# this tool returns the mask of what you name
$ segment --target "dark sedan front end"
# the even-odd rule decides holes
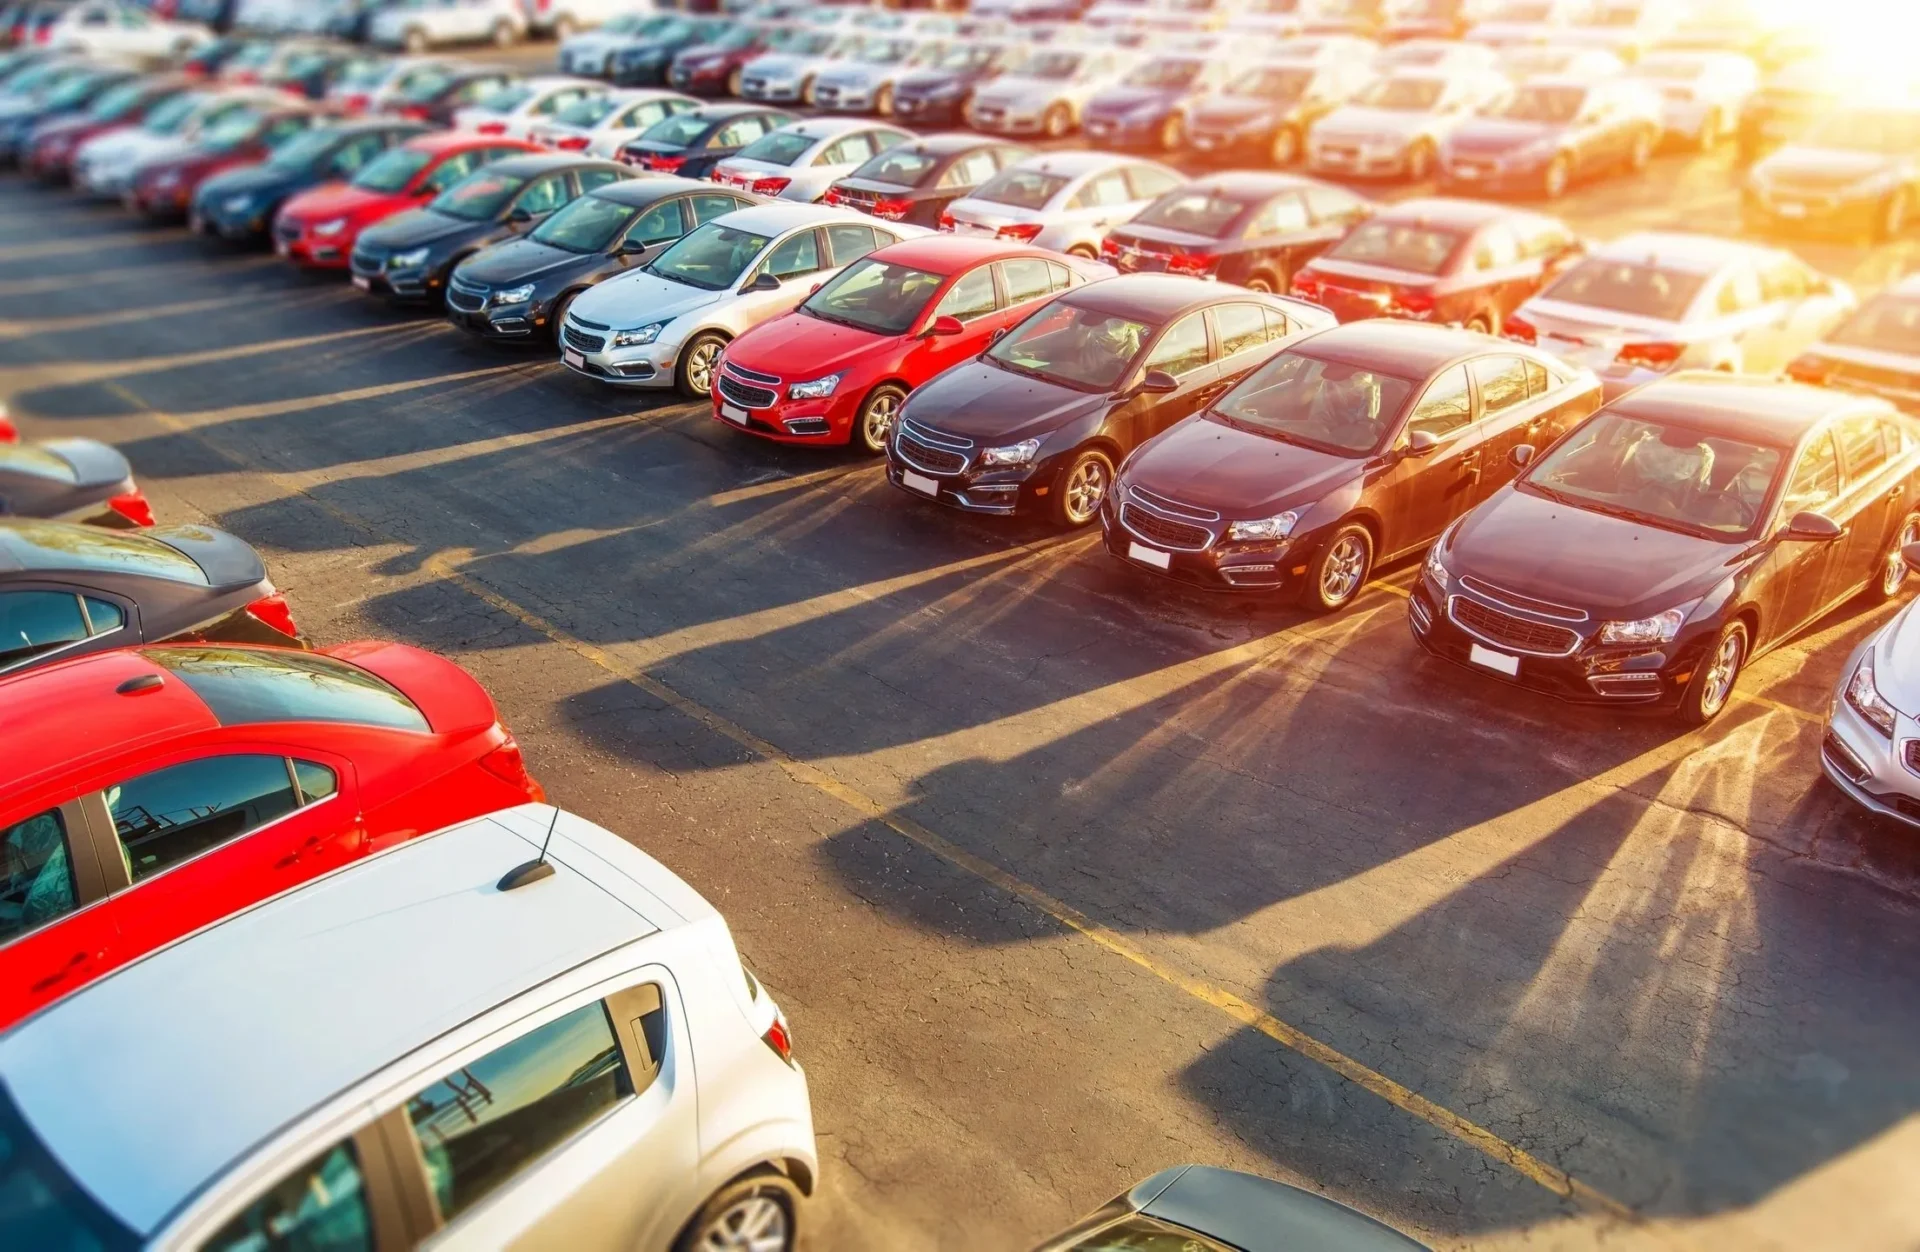
[[[1235,158],[1268,156],[1273,146],[1275,134],[1285,119],[1288,110],[1271,102],[1254,98],[1223,96],[1196,103],[1187,116],[1187,145],[1194,155],[1209,161],[1223,161]]]
[[[1297,591],[1309,567],[1309,556],[1325,538],[1320,533],[1274,535],[1271,526],[1257,537],[1239,539],[1240,527],[1267,525],[1268,519],[1225,519],[1218,510],[1165,496],[1133,482],[1125,472],[1103,503],[1099,519],[1107,552],[1138,569],[1211,591],[1259,592],[1280,595]]]
[[[1184,133],[1183,127],[1169,125],[1179,117],[1185,94],[1176,90],[1129,87],[1111,88],[1094,96],[1083,109],[1082,130],[1089,140],[1107,146],[1131,149],[1170,150]],[[1173,146],[1165,142],[1170,138],[1176,141]]]
[[[547,336],[558,329],[552,321],[556,303],[578,283],[588,279],[607,259],[599,253],[572,253],[527,239],[505,241],[462,262],[447,279],[446,298],[448,320],[455,326],[483,339],[512,342]]]
[[[929,70],[907,73],[896,81],[894,93],[894,119],[905,125],[963,125],[965,109],[978,75],[969,73]]]
[[[189,211],[189,225],[194,231],[236,241],[263,241],[268,237],[274,216],[285,200],[311,180],[262,166],[233,169],[206,179],[195,191]]]
[[[975,439],[902,417],[887,444],[887,481],[916,497],[970,512],[1007,516],[1035,507],[1057,473],[1061,458],[1077,446],[1075,441],[1061,441],[1062,452],[1054,456],[1041,457],[1039,439],[1021,460],[989,464],[988,453],[1008,455],[1006,447],[985,448]],[[1006,446],[1020,449],[1020,440]]]
[[[1750,170],[1743,187],[1742,214],[1747,229],[1762,233],[1897,234],[1912,217],[1912,173],[1904,157],[1789,145],[1761,161]],[[1897,199],[1899,208],[1889,210]]]
[[[1541,193],[1548,166],[1560,152],[1561,127],[1496,119],[1476,119],[1465,124],[1450,138],[1439,162],[1439,192],[1469,197],[1490,194],[1519,195]]]

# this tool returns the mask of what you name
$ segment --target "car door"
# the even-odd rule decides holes
[[[1743,368],[1749,372],[1772,374],[1784,369],[1790,360],[1822,337],[1852,308],[1851,296],[1842,296],[1825,276],[1816,273],[1790,254],[1775,254],[1757,268],[1761,303],[1768,312],[1768,318],[1748,331],[1743,342]]]
[[[122,597],[91,589],[82,589],[51,582],[10,582],[0,593],[0,674],[103,648],[129,646],[141,642],[137,607]]]
[[[1413,403],[1403,427],[1389,445],[1392,464],[1374,492],[1386,530],[1379,560],[1433,540],[1451,520],[1465,513],[1479,497],[1484,469],[1470,376],[1466,365],[1452,365],[1432,379]],[[1424,454],[1414,454],[1408,440],[1419,431],[1433,437],[1437,443]]]
[[[77,801],[0,818],[0,973],[0,1027],[10,1023],[119,964],[121,949],[116,909],[96,854],[98,845],[87,814]]]
[[[1841,468],[1841,490],[1829,515],[1847,531],[1831,560],[1823,597],[1825,606],[1839,603],[1878,576],[1895,528],[1904,517],[1906,489],[1904,467],[1892,453],[1886,421],[1875,413],[1859,413],[1837,420],[1832,426]]]
[[[1471,260],[1481,292],[1479,307],[1463,311],[1462,322],[1478,315],[1492,317],[1490,329],[1496,332],[1502,328],[1506,316],[1532,295],[1538,284],[1539,265],[1523,256],[1516,233],[1506,223],[1495,223],[1482,230],[1476,239]]]
[[[1761,599],[1762,628],[1770,642],[1790,636],[1822,612],[1830,567],[1845,541],[1829,542],[1793,540],[1775,537],[1760,574],[1756,596]],[[1835,441],[1829,429],[1822,428],[1805,442],[1793,466],[1776,513],[1774,532],[1776,536],[1799,511],[1811,511],[1831,516],[1839,495],[1840,479]]]
[[[1468,362],[1478,401],[1478,448],[1476,454],[1477,482],[1470,494],[1470,506],[1488,498],[1518,472],[1509,459],[1513,448],[1524,442],[1538,446],[1539,431],[1555,405],[1553,396],[1534,392],[1528,366],[1541,367],[1515,354],[1489,354]]]
[[[1092,176],[1069,199],[1060,218],[1086,228],[1101,236],[1114,226],[1131,218],[1139,209],[1132,204],[1132,192],[1122,169],[1117,168]]]
[[[530,231],[554,212],[572,200],[578,194],[571,174],[563,172],[548,175],[533,181],[519,192],[509,209],[506,221],[510,229],[519,233]]]
[[[706,223],[726,214],[748,206],[751,202],[725,192],[713,191],[692,194],[689,198],[688,203],[694,219],[689,228]]]
[[[1005,322],[1007,310],[993,263],[981,263],[961,274],[950,283],[928,315],[925,325],[941,317],[956,317],[967,330],[958,335],[927,335],[917,341],[905,357],[903,373],[916,384],[981,353],[995,329]]]
[[[1150,347],[1135,377],[1144,378],[1147,373],[1162,371],[1172,376],[1178,385],[1171,393],[1138,395],[1129,405],[1133,411],[1124,433],[1116,426],[1114,433],[1130,440],[1124,452],[1203,408],[1220,394],[1219,368],[1214,358],[1206,309],[1187,314],[1167,327]]]
[[[663,250],[664,246],[682,237],[692,226],[692,197],[680,196],[658,202],[639,214],[623,233],[610,258],[610,269],[617,271],[643,263]]]
[[[736,334],[799,305],[824,279],[824,272],[829,268],[831,255],[822,231],[816,227],[809,227],[784,236],[765,251],[760,262],[747,273],[739,285],[735,303],[724,314]],[[764,273],[780,279],[780,287],[767,291],[747,290]]]

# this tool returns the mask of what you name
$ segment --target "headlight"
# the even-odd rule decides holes
[[[1298,511],[1289,511],[1272,517],[1261,519],[1234,521],[1228,525],[1226,536],[1230,541],[1272,541],[1288,538],[1299,519]]]
[[[1015,444],[985,449],[981,454],[980,463],[982,467],[1008,467],[1024,465],[1031,462],[1039,449],[1040,441],[1036,438],[1031,438]]]
[[[493,305],[508,305],[522,303],[530,300],[534,294],[535,284],[529,283],[518,287],[494,291],[488,301]]]
[[[1685,621],[1692,604],[1667,610],[1646,618],[1630,621],[1610,621],[1602,624],[1598,637],[1601,644],[1664,644],[1672,641]]]
[[[824,398],[832,395],[843,377],[844,373],[836,373],[806,382],[791,384],[788,389],[789,398],[793,400],[807,400]]]
[[[251,196],[242,194],[227,197],[223,202],[222,207],[225,212],[233,214],[244,214],[251,210],[253,202]]]
[[[1445,533],[1429,548],[1425,562],[1425,570],[1429,578],[1433,580],[1443,592],[1450,586],[1450,574],[1444,563],[1441,551],[1442,543],[1446,537]]]
[[[620,348],[648,345],[655,341],[668,322],[662,321],[637,328],[617,331],[612,334],[609,343],[609,347]]]
[[[1863,655],[1846,687],[1845,696],[1848,704],[1866,720],[1883,734],[1892,738],[1898,711],[1878,692],[1873,665],[1873,651],[1870,646]]]
[[[421,267],[428,262],[430,247],[420,247],[409,251],[392,254],[388,261],[388,269],[405,269]]]
[[[320,237],[330,237],[341,233],[347,226],[347,219],[343,217],[328,220],[318,223],[311,228],[311,234]]]

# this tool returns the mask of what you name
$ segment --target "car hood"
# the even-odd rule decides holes
[[[1343,1252],[1426,1252],[1425,1246],[1379,1222],[1326,1197],[1265,1178],[1216,1167],[1197,1165],[1173,1167],[1136,1185],[1127,1197],[1143,1214],[1204,1234],[1231,1247],[1253,1249],[1303,1248],[1339,1249]]]
[[[1316,137],[1364,138],[1373,136],[1404,140],[1416,135],[1436,121],[1438,115],[1430,113],[1383,109],[1348,105],[1336,109],[1313,128]]]
[[[339,182],[329,182],[305,191],[289,201],[282,211],[291,220],[322,220],[335,217],[355,217],[390,205],[397,198],[391,193],[376,192]]]
[[[1257,119],[1272,116],[1280,107],[1273,102],[1256,97],[1225,95],[1204,97],[1190,108],[1190,128],[1229,128],[1243,125]]]
[[[1176,89],[1123,86],[1116,86],[1101,90],[1089,100],[1084,110],[1090,115],[1117,116],[1148,108],[1163,111],[1176,105],[1185,93]]]
[[[976,88],[974,95],[975,104],[997,105],[1003,107],[1024,103],[1042,102],[1053,99],[1061,85],[1058,81],[1019,76],[1004,76]]]
[[[1756,182],[1779,181],[1801,186],[1829,188],[1847,186],[1896,167],[1898,160],[1885,154],[1847,150],[1790,145],[1774,152],[1755,166],[1753,176]]]
[[[1219,510],[1228,520],[1269,517],[1297,506],[1311,504],[1363,471],[1365,461],[1352,457],[1332,455],[1243,430],[1211,415],[1199,415],[1181,422],[1141,446],[1127,462],[1124,480],[1174,500]]]
[[[1884,697],[1910,716],[1920,716],[1920,615],[1915,612],[1916,601],[1911,602],[1880,631],[1874,640],[1874,683]]]
[[[888,335],[830,322],[796,311],[768,321],[746,332],[729,345],[726,358],[745,367],[783,377],[795,375],[794,362],[806,362],[799,376],[813,378],[855,365],[885,346],[900,343],[900,336]]]
[[[714,291],[701,290],[642,270],[620,275],[590,288],[576,299],[570,311],[581,318],[618,327],[632,327],[672,320],[722,301],[732,295],[732,287]]]
[[[265,163],[258,163],[232,168],[215,175],[201,184],[201,194],[208,197],[241,194],[262,195],[284,195],[307,182],[307,177],[301,172],[275,168]]]
[[[402,212],[378,223],[360,235],[361,241],[371,245],[401,251],[471,232],[482,224],[451,217],[426,209],[415,209]]]
[[[490,287],[512,286],[539,279],[559,271],[571,271],[604,259],[600,254],[582,254],[521,238],[516,238],[482,249],[459,266],[459,274],[464,279]]]
[[[1464,518],[1451,538],[1447,562],[1457,575],[1469,575],[1520,594],[1585,609],[1597,617],[1631,618],[1665,610],[1701,596],[1730,571],[1729,562],[1746,547],[1743,543],[1692,536],[1559,503],[1509,484]]]
[[[1110,401],[1107,393],[1089,393],[1019,374],[976,360],[947,370],[912,393],[901,416],[936,430],[969,437],[988,445],[1044,436],[1084,415],[1105,408]]]
[[[1565,128],[1556,124],[1497,118],[1475,117],[1466,120],[1451,134],[1448,147],[1453,151],[1471,153],[1498,153],[1522,150],[1542,141],[1553,141],[1564,133]]]

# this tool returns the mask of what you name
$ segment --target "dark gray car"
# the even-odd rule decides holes
[[[152,525],[151,509],[134,482],[127,459],[113,447],[95,440],[75,438],[50,440],[37,443],[0,444],[0,515],[78,521],[121,527]]]
[[[0,674],[91,652],[168,640],[204,640],[305,647],[257,552],[237,537],[201,526],[170,526],[137,533],[47,520],[0,519]]]

